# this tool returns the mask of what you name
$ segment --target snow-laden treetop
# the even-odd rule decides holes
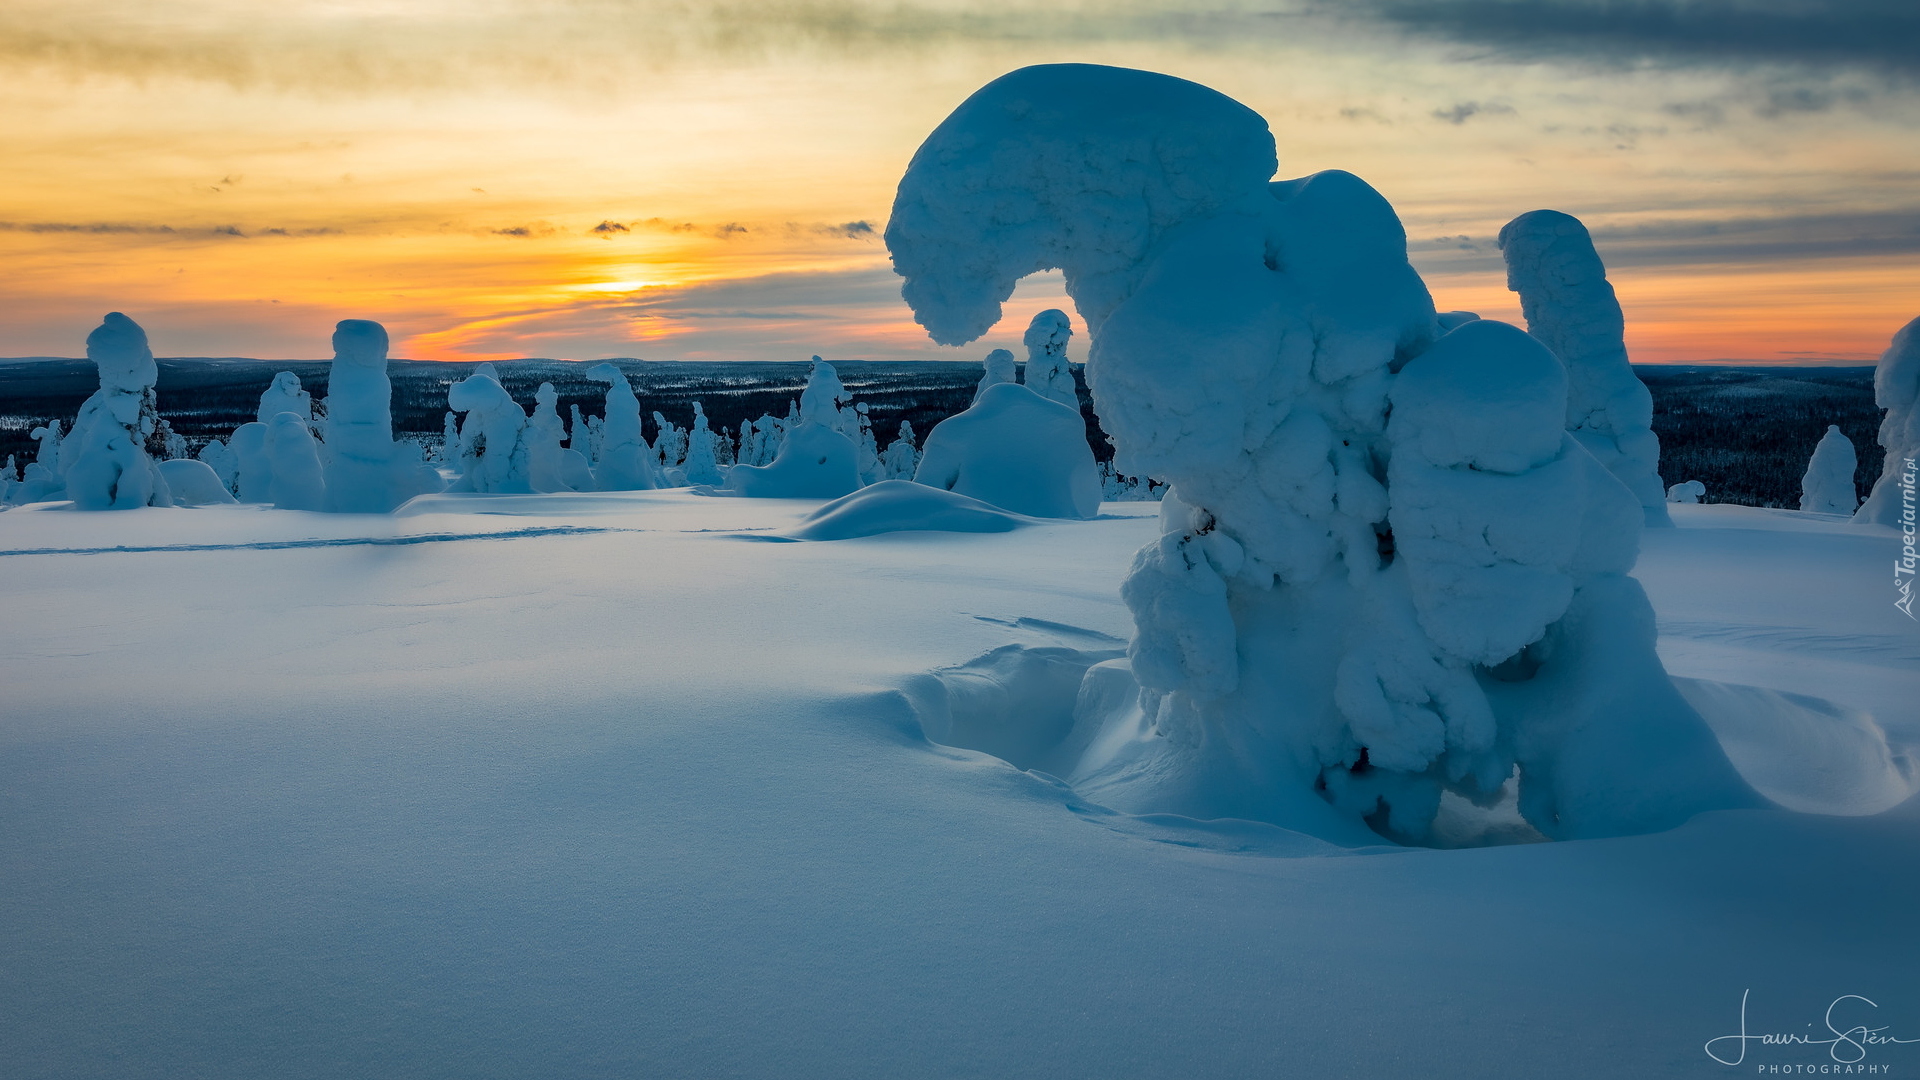
[[[86,341],[86,356],[97,365],[103,391],[139,394],[157,381],[157,365],[150,350],[146,333],[138,324],[122,313],[114,312],[106,314],[101,325],[88,334]]]
[[[912,159],[894,204],[885,237],[916,318],[940,344],[958,345],[975,339],[997,322],[1018,278],[1055,267],[1067,272],[1069,294],[1092,329],[1130,292],[1139,263],[1155,240],[1172,225],[1221,210],[1233,201],[1260,196],[1278,167],[1274,141],[1263,118],[1237,101],[1199,84],[1151,72],[1076,64],[1027,67],[997,79],[974,94],[935,129]],[[993,236],[981,237],[977,223],[990,218],[997,225]]]

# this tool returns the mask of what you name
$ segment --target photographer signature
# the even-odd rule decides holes
[[[1887,1034],[1888,1026],[1872,1027],[1856,1025],[1843,1029],[1836,1025],[1834,1013],[1844,1002],[1857,1001],[1877,1009],[1877,1004],[1860,995],[1844,995],[1832,1001],[1825,1013],[1825,1025],[1832,1038],[1816,1038],[1814,1034],[1786,1033],[1748,1034],[1747,1022],[1748,991],[1743,991],[1739,1033],[1710,1039],[1705,1045],[1706,1054],[1726,1066],[1743,1064],[1748,1044],[1827,1046],[1833,1061],[1848,1064],[1860,1062],[1867,1056],[1867,1047],[1919,1043],[1920,1038],[1900,1039]],[[1732,1057],[1724,1057],[1715,1045],[1732,1044]]]

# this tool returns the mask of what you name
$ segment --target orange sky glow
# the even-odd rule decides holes
[[[1285,177],[1337,166],[1366,177],[1396,205],[1438,306],[1520,321],[1492,240],[1504,220],[1539,206],[1573,212],[1590,226],[1628,314],[1630,350],[1639,362],[1869,363],[1920,306],[1920,115],[1913,83],[1847,67],[1690,62],[1612,63],[1534,52],[1521,55],[1316,6],[1072,2],[1045,13],[989,2],[672,4],[642,1],[303,0],[267,7],[222,0],[142,5],[123,0],[17,0],[0,13],[0,191],[0,355],[74,355],[102,312],[122,309],[144,323],[161,355],[322,356],[334,320],[365,316],[388,324],[399,356],[451,360],[633,356],[667,359],[970,359],[1014,342],[1032,311],[1066,303],[1054,274],[1029,279],[989,338],[959,350],[933,346],[909,319],[880,240],[895,184],[920,139],[975,87],[1020,64],[1077,60],[1151,68],[1212,85],[1258,109],[1274,127]]]

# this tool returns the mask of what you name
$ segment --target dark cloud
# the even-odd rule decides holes
[[[1912,0],[1369,0],[1362,9],[1402,28],[1524,59],[1575,57],[1628,63],[1759,62],[1862,67],[1909,76],[1920,74],[1920,4]]]
[[[289,229],[282,227],[270,227],[249,232],[236,225],[202,226],[177,226],[154,223],[100,222],[83,223],[65,222],[28,222],[0,221],[0,231],[46,234],[140,235],[185,239],[192,238],[249,238],[253,236],[292,237],[309,237],[341,234],[341,230],[329,227]]]
[[[1516,111],[1509,105],[1469,101],[1455,104],[1449,108],[1433,110],[1431,115],[1435,118],[1458,126],[1464,124],[1466,120],[1476,115],[1489,115],[1512,114]]]
[[[609,220],[604,220],[590,230],[591,234],[598,235],[603,239],[609,239],[615,234],[624,234],[630,232],[629,227],[623,224]]]
[[[1797,261],[1878,256],[1920,255],[1920,207],[1875,212],[1843,214],[1813,214],[1717,219],[1667,219],[1592,228],[1595,246],[1609,268],[1781,264]],[[1503,263],[1493,237],[1452,236],[1408,243],[1411,260],[1424,272],[1437,273],[1498,269]]]

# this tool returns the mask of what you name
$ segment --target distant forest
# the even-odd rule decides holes
[[[1797,508],[1806,461],[1828,424],[1837,424],[1853,442],[1860,459],[1855,484],[1863,497],[1879,474],[1882,457],[1876,442],[1880,413],[1873,405],[1872,368],[1639,367],[1635,369],[1652,393],[1664,484],[1698,479],[1707,488],[1706,501]],[[703,363],[621,360],[642,401],[647,438],[657,437],[653,411],[683,429],[692,422],[692,402],[700,401],[713,426],[737,436],[740,423],[767,414],[784,415],[805,386],[807,362]],[[161,413],[193,449],[254,418],[260,396],[278,370],[294,371],[317,400],[326,394],[329,362],[177,357],[160,360],[157,393]],[[846,389],[867,406],[880,445],[890,443],[904,419],[923,438],[935,423],[967,407],[982,369],[976,362],[834,362]],[[31,428],[56,417],[68,424],[98,383],[92,364],[78,359],[0,360],[0,458],[32,459]],[[396,435],[436,440],[443,429],[448,386],[473,372],[475,364],[395,360],[391,365]],[[603,412],[604,386],[585,379],[588,364],[549,360],[496,362],[505,387],[529,409],[541,381],[555,384],[563,418],[574,404],[593,416]],[[1113,451],[1093,412],[1081,370],[1075,370],[1089,435],[1097,459],[1110,460]]]

